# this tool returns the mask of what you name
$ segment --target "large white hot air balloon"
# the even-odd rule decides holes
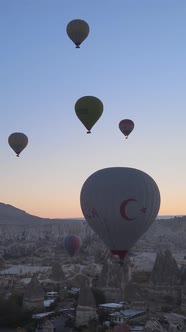
[[[122,264],[125,256],[137,241],[155,220],[157,216],[160,206],[160,193],[157,185],[153,179],[147,174],[140,170],[132,168],[122,167],[112,167],[99,170],[91,175],[85,182],[82,187],[80,197],[80,201],[82,212],[90,227],[98,234],[101,239],[114,255],[118,255]]]

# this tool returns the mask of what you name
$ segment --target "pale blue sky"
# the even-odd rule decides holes
[[[82,217],[79,201],[79,193],[84,182],[90,174],[99,169],[112,166],[129,166],[141,169],[153,177],[159,187],[162,200],[160,214],[186,214],[186,177],[185,173],[186,163],[185,149],[186,135],[185,125],[186,115],[186,0],[96,0],[92,1],[58,0],[0,0],[0,87],[1,93],[0,104],[1,124],[0,131],[1,201],[15,206],[35,215],[50,217]],[[86,130],[75,115],[74,104],[78,98],[91,94],[101,99],[104,105],[104,112],[98,123],[93,127],[91,136],[86,134]],[[90,34],[78,50],[66,34],[66,24],[77,17],[86,21],[90,27]],[[8,136],[15,131],[22,131],[29,137],[29,144],[18,159],[7,144]],[[135,128],[126,142],[118,128],[119,121],[130,117],[135,123]]]

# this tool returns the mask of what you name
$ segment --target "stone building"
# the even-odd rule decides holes
[[[23,305],[24,309],[34,311],[43,310],[44,308],[44,292],[42,288],[37,279],[37,275],[35,274],[32,278],[30,282],[27,286],[24,293],[23,300]]]

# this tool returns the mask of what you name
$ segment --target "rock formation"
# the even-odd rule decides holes
[[[61,266],[59,263],[55,263],[52,267],[52,269],[50,277],[51,279],[57,282],[61,282],[64,281],[65,277],[65,275]]]
[[[103,291],[105,295],[105,298],[107,302],[114,302],[123,301],[125,296],[125,288],[131,278],[131,267],[130,262],[128,257],[126,257],[126,258],[123,265],[118,264],[118,259],[114,257],[108,252],[107,252],[105,256],[103,267],[101,272],[97,278],[93,282],[93,286]]]
[[[174,258],[169,250],[165,250],[164,252],[160,251],[157,254],[155,262],[152,271],[151,276],[151,280],[155,285],[159,285],[164,284],[172,286],[177,285],[180,283],[180,271],[177,265],[175,258]]]
[[[149,319],[146,323],[143,331],[146,332],[167,332],[158,321],[157,319]]]
[[[32,278],[30,282],[27,286],[24,293],[23,300],[23,308],[30,311],[31,310],[37,311],[38,310],[43,310],[44,308],[44,292],[37,279],[37,274],[35,274]]]
[[[76,311],[76,325],[77,327],[82,326],[87,326],[90,320],[97,320],[96,306],[96,302],[93,294],[89,286],[85,286],[81,288]]]
[[[116,259],[108,253],[105,256],[105,258],[102,270],[98,279],[96,286],[100,288],[104,287],[105,288],[109,287],[111,288],[115,287],[116,288],[121,288],[125,286],[129,281],[131,278],[131,268],[129,259],[127,256],[126,258],[123,265],[119,264],[117,259]]]
[[[0,270],[6,267],[6,263],[3,257],[0,257]]]
[[[75,287],[80,288],[84,287],[85,286],[91,286],[91,282],[90,278],[85,275],[84,275],[80,273],[77,274],[71,278],[67,280],[66,281],[66,285]]]

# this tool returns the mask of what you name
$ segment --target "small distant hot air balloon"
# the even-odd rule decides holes
[[[91,133],[91,129],[101,116],[103,112],[103,104],[97,97],[91,96],[84,96],[77,100],[76,104],[75,105],[75,110],[76,114],[79,119],[83,124],[86,128],[88,130],[87,133]]]
[[[123,134],[124,134],[126,139],[127,139],[129,135],[132,131],[134,128],[134,122],[132,120],[128,119],[123,119],[125,120],[121,120],[119,124],[119,128]]]
[[[81,43],[86,39],[89,33],[89,27],[88,23],[83,20],[79,19],[75,19],[71,21],[70,21],[67,26],[66,29],[67,34],[72,41],[73,41],[76,46],[76,48],[80,48]]]
[[[72,258],[79,250],[81,246],[82,242],[80,237],[76,235],[72,234],[68,234],[70,235],[65,236],[64,241],[64,247],[65,249]]]
[[[24,133],[16,132],[10,135],[8,139],[8,142],[10,146],[14,151],[15,152],[17,157],[19,157],[19,155],[27,145],[28,143],[28,138]]]
[[[109,249],[113,255],[118,255],[122,265],[125,256],[137,241],[147,230],[157,217],[160,205],[160,195],[158,187],[154,180],[147,174],[137,169],[124,167],[112,167],[100,170],[94,173],[86,180],[81,189],[80,200],[81,208],[84,216],[90,227],[94,230]]]

